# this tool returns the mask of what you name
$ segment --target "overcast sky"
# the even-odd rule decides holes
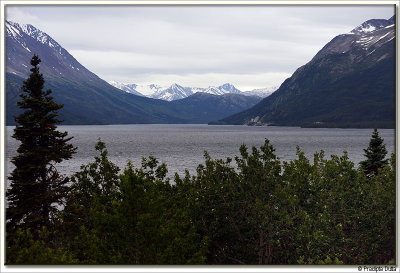
[[[327,43],[337,35],[349,32],[365,21],[374,18],[387,19],[394,15],[394,5],[312,6],[274,6],[270,5],[258,6],[104,6],[56,6],[6,6],[6,19],[20,23],[31,24],[48,34],[67,50],[84,66],[105,80],[114,80],[127,83],[170,85],[176,83],[186,86],[206,87],[230,82],[242,91],[279,85],[300,66],[306,63]]]

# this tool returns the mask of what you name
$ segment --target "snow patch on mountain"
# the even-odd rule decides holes
[[[263,98],[264,98],[269,96],[279,88],[279,86],[274,86],[270,87],[257,89],[254,89],[250,91],[246,91],[242,92],[243,95],[250,96],[257,96]]]
[[[352,33],[359,34],[363,34],[370,33],[378,29],[384,28],[392,24],[391,20],[392,18],[388,20],[382,19],[375,19],[369,20],[363,23],[351,31]]]
[[[136,90],[145,96],[150,96],[154,94],[155,93],[159,92],[168,88],[169,87],[163,86],[162,86],[154,84],[145,85],[143,84],[138,84],[140,85],[136,85]]]
[[[184,87],[175,83],[166,89],[157,91],[150,96],[151,98],[160,99],[168,101],[171,101],[179,99],[185,98],[193,94],[193,92],[190,87]]]
[[[21,45],[28,51],[31,52],[29,48],[25,44],[24,42],[21,42],[23,34],[25,34],[39,42],[52,48],[58,51],[63,56],[63,48],[54,40],[47,34],[29,24],[21,24],[10,21],[6,21],[6,32],[7,36],[11,36],[18,41],[20,41]]]
[[[125,84],[114,81],[109,81],[108,83],[113,86],[128,93],[141,96],[145,96],[144,95],[136,90],[137,85],[135,84]]]
[[[369,26],[365,26],[361,27],[359,31],[362,32],[366,33],[376,30],[376,27],[375,27],[371,25],[367,25]]]
[[[6,21],[6,30],[7,36],[13,36],[15,38],[21,37],[22,36],[19,30],[17,29],[19,28],[14,25],[16,24],[8,21]]]
[[[355,43],[360,45],[364,50],[368,50],[373,46],[379,43],[385,43],[389,41],[395,37],[395,30],[393,25],[391,28],[388,28],[378,29],[370,33],[366,34],[362,34],[359,39],[355,41]]]

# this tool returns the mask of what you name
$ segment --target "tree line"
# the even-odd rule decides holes
[[[143,158],[140,166],[134,166],[129,161],[123,171],[110,161],[105,143],[99,139],[95,147],[97,154],[92,161],[70,177],[59,174],[54,164],[71,158],[76,150],[69,142],[72,138],[57,129],[57,111],[63,107],[53,101],[50,90],[43,91],[44,80],[39,68],[40,59],[35,54],[31,61],[31,74],[24,84],[19,106],[26,111],[15,118],[17,123],[13,137],[21,142],[17,155],[11,160],[15,167],[9,178],[11,183],[7,193],[8,206],[6,210],[6,261],[7,265],[22,264],[114,264],[118,265],[217,264],[262,264],[279,265],[316,264],[395,264],[396,214],[396,163],[394,154],[386,160],[387,151],[378,131],[374,130],[368,147],[364,150],[366,158],[358,168],[349,159],[345,151],[341,156],[334,155],[327,159],[322,151],[314,154],[313,160],[309,160],[297,146],[297,158],[283,163],[275,154],[275,149],[268,140],[259,148],[242,145],[234,158],[214,159],[205,152],[204,163],[198,166],[195,174],[175,175],[174,180],[167,177],[167,166],[153,157]]]

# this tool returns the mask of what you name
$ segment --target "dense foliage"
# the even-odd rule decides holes
[[[395,245],[395,156],[381,166],[377,172],[367,176],[364,169],[355,167],[345,154],[325,159],[323,151],[315,154],[312,163],[298,147],[297,158],[288,162],[281,162],[274,153],[274,149],[267,139],[259,149],[252,147],[250,152],[245,145],[240,148],[240,155],[232,159],[213,159],[205,152],[205,164],[198,166],[196,175],[175,176],[173,184],[167,176],[167,167],[152,157],[144,158],[140,167],[136,168],[129,162],[122,172],[108,159],[105,144],[99,140],[95,148],[98,153],[93,162],[81,167],[80,171],[72,176],[72,187],[64,210],[59,215],[60,223],[52,235],[45,229],[41,231],[38,239],[33,239],[30,230],[19,230],[14,237],[14,246],[7,249],[7,264],[247,264],[383,264],[394,263]]]
[[[75,150],[68,142],[67,134],[56,131],[57,112],[62,106],[53,101],[50,90],[43,91],[44,80],[38,69],[39,59],[35,54],[32,60],[32,74],[24,84],[22,98],[18,105],[26,111],[16,117],[17,124],[13,137],[22,142],[12,162],[16,167],[9,178],[11,182],[8,192],[6,264],[259,264],[394,264],[395,251],[396,161],[393,153],[390,160],[385,159],[387,151],[376,129],[365,152],[366,159],[357,170],[346,154],[325,159],[323,151],[315,154],[312,163],[298,147],[297,158],[288,162],[281,162],[274,153],[274,149],[267,139],[261,148],[240,146],[240,156],[224,159],[212,159],[205,151],[205,163],[198,166],[196,175],[190,175],[188,170],[183,178],[176,174],[173,183],[167,176],[167,166],[153,157],[143,158],[141,166],[135,168],[129,161],[123,172],[109,160],[105,144],[99,139],[95,147],[97,153],[93,162],[85,165],[69,179],[59,174],[53,164],[70,158]]]

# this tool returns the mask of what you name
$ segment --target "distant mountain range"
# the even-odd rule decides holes
[[[395,128],[396,76],[396,61],[395,16],[387,20],[381,19],[374,19],[365,22],[348,33],[337,36],[321,49],[309,63],[297,69],[293,75],[282,83],[278,90],[251,108],[223,119],[213,124],[281,125],[288,126],[321,127],[366,127]]]
[[[255,89],[251,91],[246,91],[242,92],[233,85],[229,83],[226,83],[222,85],[217,87],[211,86],[206,88],[192,87],[184,87],[178,84],[174,84],[168,87],[165,87],[154,84],[146,85],[130,84],[126,84],[114,81],[109,81],[108,83],[126,92],[137,95],[144,96],[151,98],[164,100],[169,101],[177,100],[185,98],[199,92],[204,93],[208,93],[213,95],[236,94],[241,94],[247,96],[257,96],[263,98],[267,97],[275,91],[278,87],[265,88],[261,89]]]
[[[61,103],[65,105],[60,111],[60,118],[65,120],[64,124],[108,124],[163,123],[205,123],[225,117],[248,108],[259,102],[260,98],[256,97],[250,97],[238,94],[227,94],[223,96],[215,96],[211,94],[197,93],[183,102],[176,101],[170,102],[158,99],[147,98],[142,95],[156,93],[163,97],[187,91],[175,84],[165,91],[154,85],[147,87],[147,93],[142,89],[140,94],[134,92],[136,86],[130,91],[126,92],[114,87],[84,67],[58,43],[44,32],[31,25],[24,25],[12,22],[6,21],[6,113],[6,125],[15,125],[14,116],[21,112],[16,103],[20,97],[22,83],[30,73],[30,60],[35,52],[41,58],[40,71],[44,76],[46,89],[49,88],[53,91],[52,95],[57,103]]]

